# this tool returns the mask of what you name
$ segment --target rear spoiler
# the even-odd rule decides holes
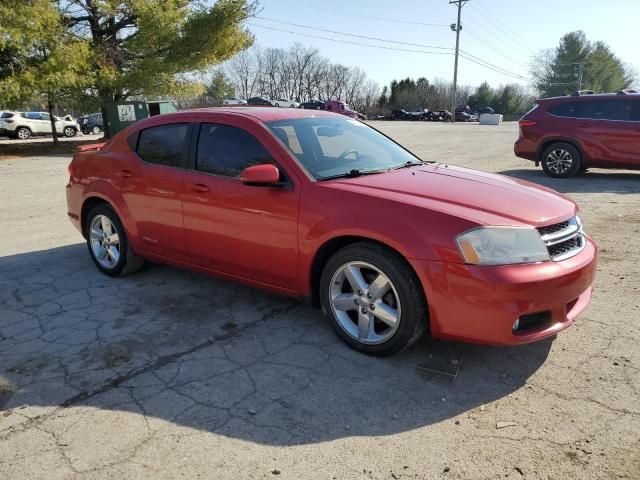
[[[105,146],[107,142],[105,142],[101,143],[91,144],[78,146],[76,150],[79,152],[97,151],[101,149]]]

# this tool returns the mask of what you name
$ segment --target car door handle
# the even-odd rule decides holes
[[[210,192],[211,191],[210,187],[207,186],[203,184],[193,184],[190,186],[191,190],[202,193]]]
[[[119,170],[116,174],[121,177],[126,178],[128,178],[133,177],[133,173],[131,171],[124,169],[123,170]]]

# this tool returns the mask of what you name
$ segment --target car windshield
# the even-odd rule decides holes
[[[316,180],[382,172],[424,162],[399,145],[369,126],[356,120],[330,117],[310,117],[301,119],[292,119],[267,122],[267,126],[289,149],[298,160]]]

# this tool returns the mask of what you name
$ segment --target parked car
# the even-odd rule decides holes
[[[276,107],[296,108],[300,108],[300,103],[297,102],[293,100],[281,98],[274,101]]]
[[[322,308],[338,336],[354,349],[373,355],[390,355],[412,344],[427,330],[434,337],[483,343],[511,345],[542,340],[568,327],[589,302],[596,268],[596,246],[584,232],[574,201],[549,189],[520,180],[422,160],[366,124],[328,112],[297,109],[255,109],[251,111],[229,109],[184,111],[141,120],[118,134],[108,143],[89,146],[73,156],[66,193],[69,219],[85,237],[90,256],[98,269],[109,276],[129,275],[141,267],[145,258],[204,271],[290,296],[307,298]]]
[[[428,118],[429,121],[439,121],[446,122],[451,120],[451,112],[450,112],[446,110],[436,110],[438,111],[434,111],[430,112],[430,114]]]
[[[317,99],[313,99],[306,102],[302,103],[301,107],[304,109],[324,110],[325,106],[325,102],[322,101]]]
[[[417,121],[421,121],[428,120],[430,116],[430,111],[427,109],[420,109],[413,111],[409,112],[410,118],[412,120]]]
[[[636,169],[640,169],[640,94],[630,90],[624,90],[614,94],[582,94],[537,100],[533,109],[523,116],[519,123],[519,137],[514,146],[515,155],[535,162],[536,166],[540,164],[547,175],[556,178],[566,178],[590,167]]]
[[[391,117],[392,120],[396,121],[411,120],[412,118],[411,114],[405,110],[403,109],[394,109],[396,110],[392,110]]]
[[[86,134],[99,134],[104,131],[103,119],[101,113],[94,113],[85,116],[79,117],[78,122],[83,133]]]
[[[455,121],[458,122],[468,122],[472,121],[474,117],[471,114],[464,111],[458,111],[456,112],[455,113]]]
[[[325,110],[332,112],[338,113],[349,117],[363,120],[366,119],[365,115],[361,113],[351,109],[348,104],[340,100],[329,100],[325,102]]]
[[[29,139],[31,136],[48,135],[52,135],[51,120],[49,113],[43,112],[5,112],[1,115],[0,122],[0,135],[23,140]],[[78,123],[72,120],[70,121],[55,116],[56,132],[62,136],[71,137],[75,136],[80,129]]]
[[[475,113],[479,116],[479,115],[484,114],[494,114],[495,112],[493,108],[488,106],[487,106],[485,107],[484,107],[477,109]]]
[[[235,105],[245,105],[249,102],[241,98],[236,97],[232,97],[227,99],[226,98],[223,102],[224,106]]]
[[[248,99],[247,103],[248,105],[261,106],[274,106],[274,103],[269,99],[265,97],[252,97]]]

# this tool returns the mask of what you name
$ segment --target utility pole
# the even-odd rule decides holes
[[[455,112],[457,100],[457,82],[458,68],[459,50],[460,32],[462,28],[461,23],[461,15],[462,7],[470,0],[449,0],[449,4],[456,4],[458,9],[457,14],[457,24],[451,24],[451,30],[456,32],[455,60],[454,69],[453,90],[452,95],[451,122],[455,124]]]
[[[577,89],[579,92],[582,88],[583,80],[583,74],[584,70],[585,62],[577,62],[576,65],[578,66],[577,85]]]

